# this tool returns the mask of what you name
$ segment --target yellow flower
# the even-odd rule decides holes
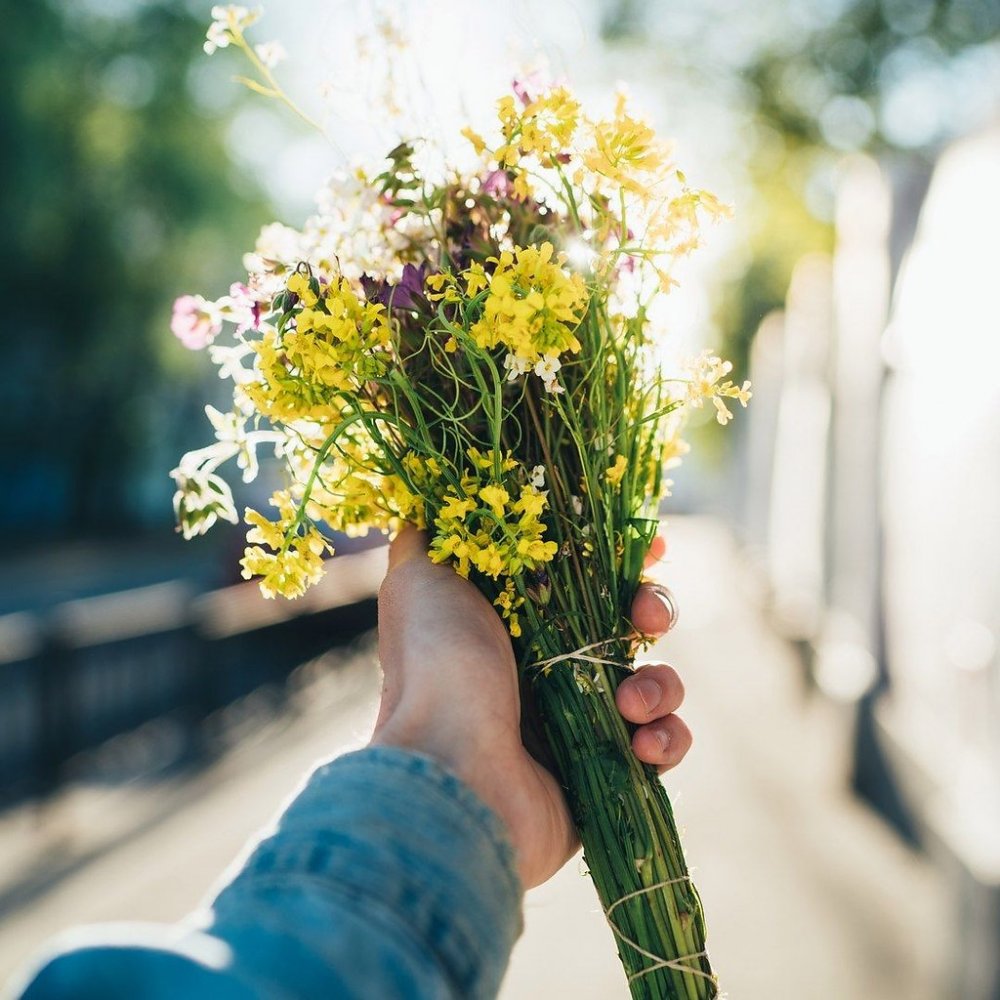
[[[534,570],[555,557],[557,544],[541,540],[547,528],[541,519],[547,507],[547,494],[530,485],[518,485],[518,499],[512,502],[509,486],[523,481],[527,471],[509,455],[500,460],[501,476],[510,473],[510,477],[497,481],[495,452],[471,448],[467,451],[474,468],[462,475],[461,490],[466,496],[462,500],[452,492],[444,492],[430,547],[430,557],[434,563],[450,562],[461,575],[466,576],[473,570],[494,579],[505,576],[505,588],[495,603],[505,617],[524,601],[514,590],[513,578],[525,570]]]
[[[718,422],[723,425],[727,424],[732,417],[732,413],[724,403],[723,398],[734,398],[745,407],[752,396],[750,381],[745,381],[742,386],[736,386],[731,380],[724,378],[732,371],[732,364],[719,358],[710,350],[706,350],[688,366],[687,389],[685,402],[688,407],[700,408],[706,400],[711,400],[715,408]]]
[[[516,512],[524,515],[525,519],[538,519],[547,505],[546,495],[531,487],[525,486],[521,491],[519,499],[512,504],[512,509]]]
[[[298,296],[307,308],[315,306],[318,300],[318,296],[312,289],[308,275],[298,270],[288,279],[287,286],[288,291]]]
[[[427,295],[428,300],[433,302],[440,301],[453,302],[461,300],[455,285],[455,280],[453,275],[447,272],[442,272],[435,274],[428,275],[425,280],[425,286],[428,290]]]
[[[490,449],[484,452],[474,447],[470,447],[467,452],[468,456],[476,468],[483,471],[489,471],[493,469],[496,456],[494,450]],[[518,463],[509,454],[501,459],[499,463],[501,471],[506,472],[516,468]]]
[[[527,562],[540,563],[550,561],[555,555],[558,547],[555,542],[545,542],[538,538],[530,539],[526,538],[519,541],[517,547],[517,553]]]
[[[491,508],[497,517],[504,517],[504,507],[510,498],[508,492],[500,486],[492,484],[482,488],[479,493],[479,497],[481,501]]]
[[[466,292],[469,297],[474,297],[479,291],[488,287],[489,282],[483,266],[475,261],[463,274],[466,280]]]
[[[621,482],[627,468],[627,461],[624,455],[618,454],[614,464],[606,470],[605,477],[612,486],[617,487]]]
[[[461,128],[461,135],[467,139],[472,145],[477,155],[482,155],[486,149],[486,144],[484,139],[470,127]]]
[[[445,496],[441,507],[439,516],[443,519],[455,519],[461,521],[477,506],[475,500],[467,498],[461,499],[455,496]]]
[[[477,569],[483,574],[495,579],[505,570],[505,562],[501,551],[496,544],[491,544],[474,553],[472,560]]]

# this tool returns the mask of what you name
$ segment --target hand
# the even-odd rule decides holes
[[[528,753],[521,740],[518,678],[510,639],[503,621],[475,586],[444,565],[433,565],[427,555],[426,534],[406,526],[390,546],[388,572],[379,593],[379,654],[384,675],[382,698],[371,744],[398,746],[428,754],[467,783],[505,821],[517,854],[519,874],[525,889],[541,884],[562,867],[580,845],[561,789],[552,774]],[[671,666],[647,663],[622,682],[616,694],[618,707],[625,719],[638,725],[631,744],[638,758],[663,771],[678,764],[691,745],[691,733],[674,713],[683,699],[683,684]],[[632,620],[639,633],[662,636],[672,625],[672,604],[657,585],[642,584],[632,606]],[[648,562],[662,557],[666,546],[661,538],[655,540]]]

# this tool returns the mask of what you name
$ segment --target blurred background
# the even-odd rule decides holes
[[[203,356],[186,352],[169,333],[170,302],[181,293],[224,294],[264,223],[301,224],[324,177],[353,158],[389,148],[398,134],[444,135],[484,119],[516,70],[542,64],[600,104],[621,80],[658,128],[675,137],[686,174],[736,206],[735,220],[711,231],[668,304],[677,352],[718,347],[755,386],[755,399],[725,435],[702,425],[666,510],[670,554],[656,571],[679,595],[681,624],[656,650],[684,673],[696,749],[668,781],[708,913],[713,959],[732,998],[1000,999],[1000,478],[1000,7],[995,0],[779,0],[471,2],[292,0],[272,4],[250,39],[283,41],[291,56],[277,71],[293,97],[328,129],[330,142],[230,79],[244,70],[233,51],[201,52],[211,4],[197,0],[0,0],[0,201],[4,347],[0,464],[0,981],[61,928],[100,919],[177,919],[191,909],[319,756],[362,743],[371,727],[378,681],[372,634],[382,550],[343,545],[324,583],[299,603],[268,603],[238,577],[239,531],[224,525],[191,544],[174,535],[169,469],[211,435],[202,406],[222,389]],[[504,999],[627,996],[595,895],[576,861],[527,900],[527,926],[504,987]]]

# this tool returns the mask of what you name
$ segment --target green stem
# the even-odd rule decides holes
[[[630,733],[615,705],[615,690],[628,671],[626,667],[563,661],[543,670],[529,667],[532,689],[584,849],[584,856],[605,912],[615,905],[611,918],[619,953],[634,998],[646,1000],[713,1000],[719,993],[705,950],[705,925],[699,896],[689,877],[669,799],[653,768],[640,763],[631,750]],[[675,964],[662,966],[643,951]],[[615,906],[618,901],[633,893],[639,894]],[[598,653],[613,659],[615,653]]]

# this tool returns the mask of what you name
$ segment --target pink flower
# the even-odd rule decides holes
[[[512,82],[512,89],[525,108],[535,100],[547,89],[551,86],[545,78],[545,76],[541,70],[536,69],[523,76],[514,78]]]
[[[236,282],[231,285],[228,301],[229,309],[226,317],[236,324],[236,336],[241,335],[250,329],[259,329],[259,325],[261,313],[261,300],[257,292],[244,283]]]
[[[195,350],[204,348],[213,341],[222,328],[221,318],[214,306],[201,296],[185,295],[175,299],[170,327],[172,332],[188,349]]]

